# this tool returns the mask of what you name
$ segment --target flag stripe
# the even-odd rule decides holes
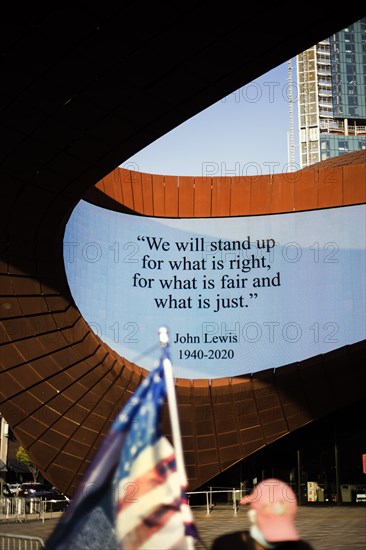
[[[191,536],[197,538],[197,534],[186,498],[185,487],[181,487],[181,477],[177,471],[176,459],[174,449],[166,437],[162,436],[158,439],[149,437],[155,432],[151,423],[157,424],[152,408],[147,403],[138,417],[138,424],[134,424],[134,432],[131,436],[131,449],[133,453],[133,461],[130,454],[127,461],[122,457],[117,477],[118,481],[119,500],[116,504],[116,530],[117,538],[123,548],[145,549],[150,548],[193,548]],[[138,502],[128,502],[123,496],[130,483],[136,483]],[[161,374],[163,378],[163,360],[160,364]],[[140,445],[143,439],[145,444]]]
[[[124,509],[122,513],[117,516],[116,524],[120,537],[124,536],[129,530],[134,528],[142,519],[148,516],[158,507],[163,507],[171,504],[175,500],[172,500],[172,487],[173,483],[169,483],[170,487],[166,484],[161,485],[142,498],[138,500],[138,502],[131,505]],[[177,474],[175,474],[175,485],[178,480]]]
[[[139,500],[147,493],[156,487],[166,482],[168,476],[176,472],[176,468],[174,450],[166,438],[162,437],[152,448],[148,448],[143,451],[136,460],[131,470],[132,475],[123,478],[119,481],[117,489],[118,493],[117,508],[117,513],[121,512],[123,506],[126,506],[137,501],[129,498],[129,490],[131,483],[136,486],[136,496]],[[152,464],[158,455],[161,459],[147,471],[146,464]]]
[[[125,501],[117,503],[118,511],[116,523],[119,535],[121,537],[125,536],[129,529],[133,529],[141,520],[152,513],[158,506],[166,506],[173,502],[180,497],[181,491],[179,484],[179,477],[176,471],[167,472],[164,483],[161,482],[157,484],[153,478],[155,469],[151,469],[144,478],[138,478],[136,481],[138,487],[137,502],[134,503]]]
[[[186,538],[179,514],[174,513],[171,517],[168,523],[166,523],[165,527],[154,533],[145,542],[141,544],[141,550],[171,549],[176,548],[186,548]]]
[[[124,545],[131,545],[131,548],[143,548],[153,536],[155,541],[165,539],[167,546],[158,546],[158,548],[168,548],[184,536],[184,530],[181,519],[179,515],[179,499],[178,499],[170,505],[161,506],[149,515],[146,515],[140,523],[133,529],[128,531],[128,533],[124,538]]]
[[[168,440],[162,435],[152,446],[147,447],[136,457],[128,475],[119,478],[119,482],[121,493],[121,498],[123,498],[123,488],[124,484],[142,479],[146,476],[148,471],[155,472],[155,479],[161,478],[162,482],[165,479],[167,467],[171,462],[175,461],[174,450]],[[147,469],[147,465],[151,466],[150,470]]]

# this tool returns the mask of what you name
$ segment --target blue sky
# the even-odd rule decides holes
[[[148,173],[170,175],[207,176],[254,175],[289,172],[288,138],[290,124],[288,63],[286,62],[276,68],[224,98],[176,128],[123,163],[122,167]],[[292,59],[292,86],[295,156],[295,169],[299,168],[298,157],[296,70],[295,60]]]

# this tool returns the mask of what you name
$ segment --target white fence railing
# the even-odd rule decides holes
[[[239,502],[242,497],[249,492],[244,489],[239,489],[235,488],[214,490],[211,486],[207,491],[199,491],[187,492],[189,503],[191,508],[200,507],[206,507],[206,514],[209,515],[216,506],[225,506],[233,509],[234,515],[237,515]],[[202,495],[202,497],[197,497],[191,498],[196,495]],[[214,495],[218,495],[215,499]]]
[[[44,520],[45,516],[52,517],[53,512],[63,512],[67,507],[69,501],[65,500],[42,500],[41,498],[1,497],[0,500],[0,520],[26,521],[28,516],[34,517],[35,514],[40,519]]]
[[[43,539],[38,537],[26,536],[12,534],[0,533],[0,550],[38,550],[44,548],[45,545]]]
[[[62,500],[49,500],[45,501],[38,498],[2,497],[0,500],[0,520],[10,522],[14,521],[25,522],[32,517],[44,521],[45,517],[52,517],[52,513],[63,512],[66,508],[69,502]],[[245,494],[245,490],[235,488],[214,490],[212,487],[206,491],[196,491],[187,493],[191,508],[205,508],[208,516],[214,508],[222,506],[232,508],[235,516],[237,514],[240,498]]]

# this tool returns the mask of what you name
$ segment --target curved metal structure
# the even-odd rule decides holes
[[[63,233],[70,214],[81,197],[106,207],[125,209],[144,215],[195,217],[280,212],[365,202],[365,157],[354,155],[338,167],[315,167],[295,174],[293,179],[285,175],[244,178],[239,182],[223,178],[195,185],[195,178],[180,178],[179,188],[175,177],[131,173],[117,167],[133,154],[211,104],[308,47],[362,17],[363,13],[330,16],[325,7],[304,16],[293,26],[288,19],[289,2],[264,12],[260,7],[251,17],[251,27],[242,23],[242,16],[205,3],[187,2],[172,13],[152,5],[153,12],[142,19],[137,7],[63,8],[30,6],[17,13],[7,8],[2,36],[2,90],[1,209],[1,270],[0,410],[18,439],[49,481],[71,496],[120,407],[134,391],[147,372],[111,351],[89,328],[72,299],[65,274],[63,259]],[[362,396],[366,374],[361,365],[365,342],[329,354],[250,377],[214,380],[178,380],[176,390],[180,410],[185,458],[191,490],[234,463],[304,425]],[[312,388],[315,379],[319,393],[315,397]]]

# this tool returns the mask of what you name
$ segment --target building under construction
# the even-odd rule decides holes
[[[366,17],[325,39],[295,57],[297,61],[299,133],[300,155],[300,167],[305,167],[345,153],[366,149]]]

